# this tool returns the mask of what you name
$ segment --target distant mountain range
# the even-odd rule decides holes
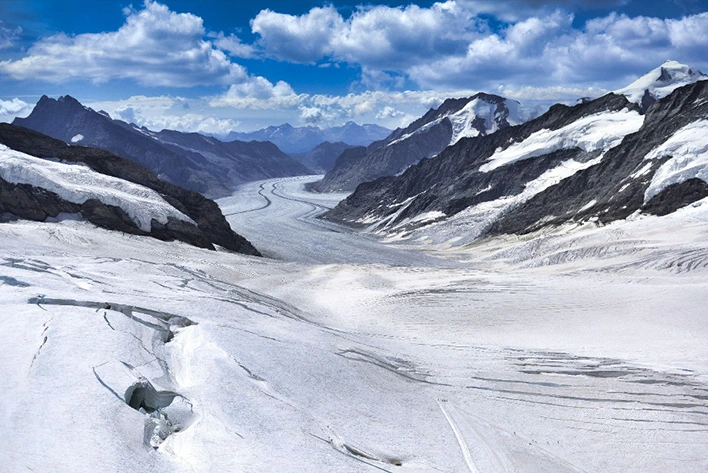
[[[216,203],[199,194],[160,180],[146,168],[104,150],[69,144],[23,127],[2,123],[0,129],[0,222],[18,218],[39,221],[69,219],[83,219],[103,228],[136,235],[149,236],[162,240],[179,240],[202,248],[215,249],[215,244],[230,250],[252,255],[260,254],[245,238],[233,232]]]
[[[627,95],[612,93],[574,106],[554,105],[546,114],[520,125],[500,127],[495,133],[459,140],[431,159],[424,159],[398,176],[387,176],[360,185],[355,192],[323,217],[330,220],[364,228],[371,232],[413,240],[461,245],[486,235],[521,234],[570,223],[598,222],[602,224],[641,213],[663,215],[708,196],[708,82],[705,75],[686,66],[670,62],[652,71],[621,91]]]
[[[308,152],[290,155],[296,160],[315,172],[324,174],[332,169],[336,161],[343,152],[347,150],[356,147],[342,142],[332,143],[325,141]]]
[[[104,112],[97,112],[84,106],[71,96],[64,96],[55,100],[43,95],[28,118],[16,118],[14,124],[35,130],[65,142],[85,145],[102,149],[146,167],[156,174],[161,179],[211,197],[222,197],[230,194],[235,186],[244,182],[268,178],[310,174],[310,170],[284,153],[271,143],[247,143],[236,141],[225,143],[215,138],[193,133],[183,133],[169,130],[155,132],[118,120],[113,120]]]
[[[407,168],[424,158],[435,156],[447,147],[466,137],[483,136],[512,125],[521,124],[532,115],[522,108],[519,103],[496,95],[480,93],[468,98],[448,99],[436,109],[431,109],[422,117],[403,129],[397,129],[384,139],[359,150],[351,150],[338,161],[321,182],[314,184],[312,188],[321,192],[344,191],[354,190],[359,184],[379,177],[399,174]]]
[[[167,130],[156,132],[117,120],[86,107],[68,95],[55,100],[43,96],[30,116],[0,128],[0,217],[42,220],[72,213],[103,227],[169,240],[176,239],[207,248],[218,246],[257,255],[250,243],[233,233],[215,203],[174,183],[213,197],[228,195],[235,185],[252,180],[327,172],[323,180],[312,187],[320,191],[356,190],[322,218],[390,237],[460,245],[488,235],[523,234],[569,224],[606,223],[640,214],[669,214],[708,195],[708,76],[683,64],[669,60],[626,87],[596,99],[586,99],[574,106],[556,105],[535,119],[516,102],[498,96],[481,93],[465,99],[450,99],[412,123],[367,146],[323,141],[292,158],[270,142],[221,141],[216,138]],[[290,136],[301,143],[324,131],[314,127],[294,128],[286,125],[269,129],[272,137]],[[351,123],[327,133],[352,136],[367,128]],[[94,174],[85,173],[75,163],[87,165]]]
[[[285,153],[296,154],[307,152],[324,142],[336,143],[341,142],[354,146],[366,146],[375,141],[383,139],[390,134],[391,130],[377,125],[369,124],[359,125],[351,121],[342,126],[322,129],[316,126],[294,127],[288,123],[278,126],[273,126],[253,132],[232,132],[221,138],[225,141],[239,140],[244,141],[269,141],[275,144]]]

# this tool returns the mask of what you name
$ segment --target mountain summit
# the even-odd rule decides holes
[[[319,145],[327,141],[331,143],[342,142],[352,146],[366,146],[389,135],[391,131],[378,125],[370,124],[359,125],[353,121],[349,121],[345,125],[323,129],[312,125],[301,127],[294,127],[287,123],[277,126],[272,126],[252,132],[230,132],[223,141],[239,140],[244,141],[270,141],[275,144],[286,153],[295,154],[309,152]]]
[[[683,86],[702,80],[708,79],[708,75],[679,62],[671,60],[668,60],[660,66],[650,71],[636,80],[626,87],[615,91],[614,93],[624,95],[632,102],[639,104],[645,110],[658,100],[668,95],[676,89]]]
[[[245,143],[237,141],[225,143],[213,138],[194,133],[187,133],[165,130],[158,133],[110,117],[83,105],[69,95],[53,99],[43,95],[28,118],[16,118],[13,124],[29,128],[65,142],[99,148],[146,167],[164,181],[199,192],[210,197],[222,197],[230,194],[236,185],[252,180],[308,174],[308,169],[281,151],[272,143]]]
[[[431,109],[422,117],[403,129],[397,129],[384,140],[372,144],[365,148],[349,150],[338,159],[333,169],[326,174],[323,180],[313,186],[317,190],[326,192],[346,190],[353,190],[361,183],[385,176],[397,175],[424,158],[435,156],[447,147],[465,138],[484,136],[513,125],[518,125],[531,118],[518,102],[495,95],[483,93],[478,93],[471,97],[445,100],[437,109]]]

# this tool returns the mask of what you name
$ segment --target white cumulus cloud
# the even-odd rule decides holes
[[[315,63],[322,60],[358,66],[361,71],[360,86],[371,89],[401,89],[412,82],[422,89],[478,89],[492,91],[503,85],[518,90],[529,87],[537,91],[561,87],[581,89],[611,89],[624,86],[625,81],[653,68],[671,58],[701,69],[708,69],[708,12],[690,15],[677,19],[634,17],[614,13],[577,25],[572,11],[602,7],[609,8],[624,5],[627,0],[557,0],[546,2],[535,0],[511,0],[507,2],[480,0],[447,0],[426,8],[415,5],[392,7],[381,5],[360,6],[346,19],[333,7],[315,8],[302,15],[289,15],[263,10],[251,23],[253,32],[261,37],[255,44],[270,58],[297,63]],[[484,14],[496,16],[494,23]]]
[[[25,117],[31,113],[33,106],[18,98],[14,98],[11,100],[0,100],[0,122],[11,122],[17,117]]]
[[[301,98],[287,82],[281,81],[274,84],[262,77],[256,77],[247,82],[231,85],[225,93],[217,97],[212,98],[210,104],[215,107],[222,106],[229,106],[237,108],[266,109],[292,108],[299,105]]]
[[[0,72],[19,80],[38,79],[60,83],[72,79],[88,79],[95,83],[102,83],[115,79],[132,79],[145,86],[189,87],[199,85],[228,84],[247,84],[252,81],[259,81],[259,77],[249,76],[245,68],[231,61],[220,47],[234,55],[248,56],[249,47],[240,44],[234,36],[227,37],[222,34],[206,34],[202,19],[190,13],[177,13],[170,10],[167,6],[152,0],[145,0],[143,8],[139,10],[127,7],[125,23],[116,31],[69,36],[63,33],[40,39],[29,48],[25,56],[16,60],[7,60],[0,62]]]
[[[134,96],[127,99],[116,101],[90,102],[86,104],[94,109],[106,111],[112,118],[121,120],[157,131],[166,129],[190,132],[199,132],[219,134],[225,134],[241,126],[241,121],[231,118],[219,117],[215,110],[211,110],[198,100],[167,96],[150,97],[144,96]],[[192,112],[192,108],[198,109]]]
[[[14,98],[8,101],[0,100],[0,115],[9,115],[13,114],[17,115],[27,111],[31,110],[32,106],[18,98]]]
[[[333,6],[312,9],[308,12],[298,16],[263,10],[251,22],[252,31],[260,36],[259,44],[269,56],[283,60],[302,63],[313,63],[328,56],[336,60],[383,68],[399,67],[438,56],[463,52],[467,43],[478,34],[476,20],[472,18],[454,1],[433,4],[429,9],[413,5],[405,7],[372,6],[360,7],[346,21]]]
[[[529,87],[539,89],[556,87],[585,88],[595,87],[611,89],[625,85],[638,75],[656,67],[667,59],[675,59],[698,68],[708,67],[708,57],[704,53],[708,45],[708,12],[679,19],[662,19],[611,14],[607,17],[591,20],[581,29],[572,28],[572,15],[558,11],[544,18],[529,18],[511,25],[503,30],[472,41],[464,55],[447,57],[424,64],[415,65],[405,71],[412,80],[424,87],[451,87],[469,84],[469,78],[474,77],[479,88],[491,90],[502,84],[518,89]]]
[[[343,28],[344,21],[341,16],[332,5],[321,8],[314,8],[304,15],[297,16],[278,13],[267,9],[260,12],[251,22],[252,31],[261,36],[261,44],[269,56],[301,63],[311,63],[331,53],[330,39]]]

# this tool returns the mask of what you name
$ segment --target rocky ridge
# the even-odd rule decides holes
[[[147,235],[163,240],[177,240],[212,250],[215,244],[230,250],[250,255],[260,255],[258,251],[244,238],[233,231],[216,203],[197,193],[160,180],[148,169],[104,150],[69,144],[23,127],[7,124],[0,124],[0,142],[8,148],[39,158],[67,163],[82,163],[98,173],[128,181],[155,191],[170,205],[191,219],[196,225],[177,219],[170,219],[164,224],[153,219],[150,231],[140,228],[120,206],[107,205],[95,199],[90,199],[80,204],[70,202],[56,194],[40,187],[24,183],[12,183],[0,179],[0,212],[4,219],[20,218],[41,221],[67,214],[81,214],[82,217],[100,227],[137,235]]]
[[[495,95],[480,93],[468,98],[446,100],[436,109],[430,109],[426,114],[403,129],[397,129],[385,139],[371,144],[366,149],[341,156],[322,181],[313,185],[313,189],[321,192],[350,191],[355,189],[360,183],[373,180],[383,176],[393,176],[401,173],[424,158],[429,158],[438,154],[447,147],[465,137],[486,135],[524,121],[518,103]]]
[[[44,95],[27,118],[16,118],[13,124],[29,128],[65,142],[103,149],[148,168],[162,180],[213,197],[229,196],[235,186],[244,182],[268,178],[310,174],[309,170],[270,143],[223,143],[214,138],[192,133],[165,131],[158,133],[118,120],[111,119],[107,114],[94,111],[67,95],[54,100]]]
[[[640,105],[629,101],[625,96],[612,94],[572,107],[557,105],[540,117],[521,125],[500,130],[493,134],[460,140],[433,159],[425,159],[397,177],[385,177],[359,185],[354,193],[326,214],[324,218],[388,235],[410,238],[430,238],[434,241],[454,241],[461,244],[485,235],[526,233],[571,222],[597,221],[601,224],[628,217],[636,212],[664,215],[708,195],[708,171],[702,163],[700,136],[705,136],[704,122],[708,117],[708,81],[700,81],[679,88],[650,106],[642,117]],[[668,146],[679,135],[690,143],[682,148],[683,140]]]

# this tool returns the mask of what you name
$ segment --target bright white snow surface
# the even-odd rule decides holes
[[[80,142],[80,141],[84,139],[84,135],[80,134],[77,134],[71,138],[71,142],[74,143]]]
[[[653,176],[651,183],[645,193],[645,202],[649,200],[671,184],[677,184],[692,178],[698,178],[708,182],[708,120],[699,120],[680,129],[665,142],[647,155],[644,160],[650,160],[668,156],[672,157],[658,168]]]
[[[523,159],[528,159],[544,155],[561,149],[580,148],[587,152],[598,150],[607,150],[619,144],[626,135],[636,132],[641,127],[644,117],[635,111],[624,109],[616,112],[603,112],[585,117],[557,130],[544,129],[534,133],[522,142],[513,144],[504,150],[499,150],[489,158],[487,162],[480,167],[480,171],[487,172]]]
[[[491,134],[499,129],[495,120],[500,113],[497,105],[480,99],[474,99],[467,104],[459,111],[447,116],[451,121],[453,133],[450,143],[451,146],[456,143],[461,139],[467,137],[474,137],[479,135],[479,131],[471,125],[476,118],[483,118],[485,123],[484,128],[487,134]],[[507,118],[508,123],[513,126],[523,123],[525,120],[521,118],[520,109],[518,102],[505,99],[505,103],[509,109],[509,114]]]
[[[170,217],[196,224],[190,218],[170,205],[156,192],[146,187],[96,172],[83,164],[67,164],[34,157],[8,148],[0,144],[0,177],[6,181],[16,184],[29,184],[55,193],[65,200],[79,205],[90,199],[97,199],[105,204],[120,207],[127,213],[140,229],[149,232],[151,228],[151,222],[153,218],[164,225]]]
[[[446,118],[450,120],[452,127],[452,134],[450,145],[457,143],[462,138],[479,136],[480,131],[472,126],[473,122],[480,117],[484,120],[485,133],[490,134],[498,130],[498,126],[495,120],[501,113],[497,104],[488,102],[482,99],[476,98],[466,104],[463,108],[456,112],[447,114],[392,142],[388,146],[402,141],[416,134],[423,132],[436,125]],[[512,126],[521,124],[530,119],[535,115],[534,111],[522,108],[518,102],[506,99],[505,104],[509,112],[506,120]]]
[[[676,89],[683,86],[702,80],[708,79],[708,75],[703,74],[699,71],[697,71],[684,64],[672,60],[668,60],[658,68],[654,69],[638,79],[627,87],[615,91],[614,93],[625,95],[631,102],[640,103],[647,89],[652,96],[658,100],[668,95]],[[662,68],[666,74],[666,80],[659,80],[662,75]]]
[[[0,225],[0,344],[0,463],[3,472],[342,472],[515,472],[692,473],[708,470],[708,313],[708,204],[689,206],[675,214],[525,239],[491,241],[463,250],[424,253],[380,242],[315,220],[317,213],[335,201],[302,191],[303,178],[249,184],[221,203],[232,224],[265,252],[281,259],[255,258],[100,230],[84,222],[39,223],[19,222]],[[124,400],[148,385],[159,394],[146,396],[144,404],[165,406],[149,415],[129,407]]]

